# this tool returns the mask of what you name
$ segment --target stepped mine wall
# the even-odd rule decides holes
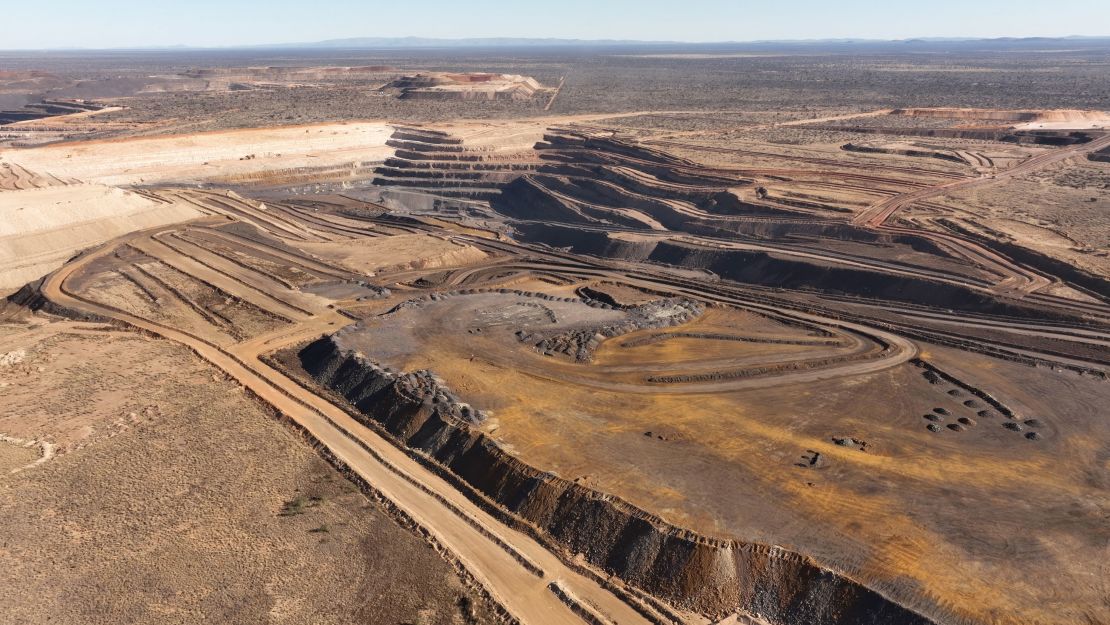
[[[718,236],[725,232],[757,237],[772,240],[801,240],[832,239],[850,242],[885,245],[904,245],[917,252],[948,256],[948,253],[927,238],[911,234],[895,234],[877,231],[842,222],[792,221],[762,221],[701,219],[697,221],[692,220],[682,228],[686,231],[695,234]]]
[[[1023,308],[1013,307],[962,287],[909,276],[901,276],[844,267],[831,266],[788,259],[765,252],[738,250],[716,250],[669,242],[660,242],[647,260],[678,266],[707,269],[726,279],[744,283],[775,287],[813,289],[870,297],[998,314],[1030,314]]]
[[[604,233],[579,230],[572,227],[532,222],[515,225],[517,235],[521,240],[569,249],[575,253],[626,260],[644,260],[686,268],[708,270],[726,279],[741,283],[772,287],[815,290],[922,304],[972,312],[1020,317],[1072,319],[1041,310],[1005,302],[963,287],[914,277],[794,260],[765,252],[741,250],[723,250],[665,241],[621,241]]]
[[[299,352],[300,364],[315,380],[347,399],[364,419],[388,431],[409,448],[427,456],[510,513],[518,521],[546,540],[642,589],[686,609],[721,616],[740,609],[782,625],[925,625],[934,622],[841,574],[822,567],[810,559],[777,547],[704,537],[672,525],[620,499],[591,490],[528,465],[501,449],[495,442],[470,427],[452,399],[425,373],[394,374],[358,355],[344,350],[334,336],[321,338]]]
[[[553,196],[530,178],[525,177],[516,180],[503,189],[500,195],[491,200],[491,206],[498,212],[513,219],[539,219],[574,223],[584,221],[583,216]]]
[[[543,142],[537,145],[537,150],[547,146],[562,149],[583,149],[603,153],[607,152],[644,161],[654,162],[663,165],[692,166],[696,164],[658,150],[639,145],[630,144],[619,140],[599,137],[588,137],[572,135],[546,134],[543,138]]]
[[[943,128],[939,129],[862,127],[858,126],[815,125],[808,128],[837,132],[868,134],[967,139],[983,141],[993,141],[1023,145],[1066,146],[1090,142],[1095,137],[1091,133],[1080,131],[1025,131],[974,129],[963,129]]]
[[[646,195],[638,195],[611,182],[587,177],[565,178],[547,175],[546,172],[517,178],[502,188],[500,194],[491,205],[494,210],[508,217],[527,220],[540,218],[571,223],[589,223],[590,220],[568,208],[565,200],[553,197],[552,192],[557,192],[579,204],[579,210],[590,215],[597,215],[596,219],[617,222],[624,226],[642,228],[642,222],[620,216],[615,207],[629,208],[639,211],[658,221],[666,228],[671,230],[713,235],[720,233],[717,229],[703,225],[702,222],[728,227],[737,227],[736,222],[704,220],[699,221],[679,211],[662,199]],[[731,210],[742,210],[739,204],[731,204],[735,196],[726,192],[705,197],[705,208],[718,213]],[[601,213],[586,209],[591,207],[609,210]]]
[[[514,224],[518,239],[537,242],[558,248],[571,248],[574,252],[607,258],[641,261],[648,259],[659,242],[652,240],[632,240],[610,236],[604,231],[582,230],[534,222]]]
[[[830,238],[855,242],[905,245],[918,252],[942,255],[948,254],[925,237],[911,235],[882,233],[843,222],[743,220],[693,216],[679,211],[665,199],[672,199],[654,189],[651,193],[631,190],[604,177],[587,176],[568,178],[550,174],[545,166],[541,171],[517,178],[503,187],[490,207],[507,217],[525,220],[542,219],[572,223],[587,223],[583,216],[569,209],[565,201],[552,196],[552,191],[578,202],[604,207],[621,207],[637,210],[656,220],[669,230],[709,236],[720,236],[725,233],[746,235],[769,239],[798,238]],[[767,213],[766,207],[745,203],[730,191],[704,193],[696,207],[702,210],[722,216]],[[633,220],[624,220],[623,224],[638,228],[643,225]],[[607,213],[598,219],[622,221]]]

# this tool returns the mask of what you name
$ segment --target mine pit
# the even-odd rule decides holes
[[[1098,219],[1109,132],[1070,64],[1029,73],[992,60],[990,83],[1036,78],[995,99],[966,80],[982,81],[985,68],[945,62],[953,86],[929,94],[942,108],[879,108],[929,82],[936,64],[921,59],[873,67],[866,91],[847,86],[830,97],[840,61],[821,64],[821,96],[764,111],[762,86],[738,99],[721,76],[755,76],[781,86],[782,71],[751,71],[753,60],[594,56],[568,67],[525,50],[500,60],[485,51],[439,60],[435,52],[148,66],[88,79],[103,94],[29,108],[45,115],[0,126],[0,474],[21,497],[2,502],[20,533],[4,535],[3,565],[14,572],[37,552],[34,575],[10,574],[15,598],[67,589],[43,614],[74,621],[71,607],[91,595],[115,600],[120,581],[148,569],[150,552],[179,594],[156,599],[144,584],[128,584],[135,601],[190,615],[206,572],[186,571],[196,536],[223,536],[231,526],[244,530],[205,562],[231,582],[244,620],[330,616],[317,597],[334,597],[335,605],[400,611],[335,613],[337,621],[699,623],[758,621],[769,625],[1065,625],[1103,621],[1097,443],[1106,438],[1108,286]],[[73,89],[75,72],[0,71],[5,110]],[[100,550],[99,570],[68,565],[79,549]],[[810,66],[809,58],[760,56],[757,67]],[[400,599],[374,584],[384,577],[411,594]],[[86,484],[79,498],[46,496]],[[723,96],[743,111],[706,104]]]

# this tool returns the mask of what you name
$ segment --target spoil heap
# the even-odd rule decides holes
[[[480,73],[422,73],[402,77],[388,84],[385,88],[397,90],[402,99],[470,100],[497,100],[528,101],[551,91],[533,78],[519,75]]]

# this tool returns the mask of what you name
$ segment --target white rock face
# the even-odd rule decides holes
[[[129,232],[189,220],[202,214],[190,205],[159,203],[138,194],[117,188],[90,184],[74,184],[22,190],[0,192],[0,290],[13,290],[54,270],[80,250],[102,243]]]
[[[22,349],[19,349],[14,351],[8,352],[0,355],[0,367],[6,367],[16,365],[22,363],[26,357],[26,351]]]

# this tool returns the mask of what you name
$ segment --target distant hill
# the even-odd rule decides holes
[[[313,42],[275,44],[256,47],[327,49],[408,49],[431,48],[502,48],[583,47],[647,47],[733,49],[856,47],[901,47],[1018,48],[1087,45],[1101,46],[1110,45],[1110,36],[1102,37],[1074,36],[1070,37],[986,38],[951,38],[941,37],[898,40],[843,39],[773,40],[737,42],[698,42],[597,39],[528,38],[453,38],[399,37],[367,37],[336,39]]]
[[[548,47],[571,46],[632,46],[655,45],[680,45],[681,42],[618,40],[609,39],[597,40],[547,38],[460,38],[456,39],[442,38],[407,37],[360,37],[280,45],[276,47],[333,48],[446,48],[469,47]]]
[[[952,51],[1101,49],[1110,47],[1110,36],[1093,36],[1004,38],[954,38],[940,37],[887,40],[853,38],[716,42],[698,42],[604,39],[530,38],[491,37],[487,38],[371,37],[359,37],[318,41],[208,47],[181,45],[141,46],[98,50],[105,51],[129,50],[137,51],[270,50],[348,50],[537,49],[648,50],[694,52],[798,52],[807,53],[830,52],[894,52],[917,51],[939,52]],[[86,48],[54,48],[44,51],[61,52],[94,50]]]

